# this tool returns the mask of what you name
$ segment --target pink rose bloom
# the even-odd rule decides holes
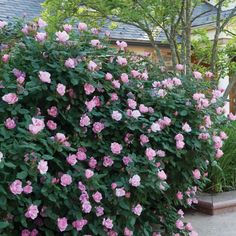
[[[94,172],[92,170],[88,169],[86,169],[85,172],[85,176],[88,180],[89,179],[94,175]]]
[[[90,44],[94,47],[98,47],[98,49],[101,45],[100,46],[100,41],[98,39],[94,39],[90,41]]]
[[[10,191],[15,195],[18,195],[22,193],[23,191],[22,182],[19,180],[15,180],[15,181],[11,183],[10,187]]]
[[[64,24],[66,25],[63,25],[63,29],[68,33],[72,30],[72,25],[68,24]]]
[[[66,31],[61,31],[63,32],[59,31],[57,33],[56,31],[56,36],[57,36],[56,40],[62,43],[64,43],[68,41],[69,40],[69,36]]]
[[[25,35],[29,34],[29,29],[28,25],[24,25],[24,26],[21,30],[21,32],[25,34]]]
[[[236,119],[236,115],[232,114],[234,113],[229,113],[228,115],[228,119],[232,121],[235,121]]]
[[[136,70],[132,70],[131,72],[131,76],[135,78],[139,77],[140,76],[140,72],[139,72]]]
[[[133,236],[133,231],[132,231],[126,227],[125,226],[124,232],[124,236]]]
[[[129,81],[128,74],[124,73],[122,73],[120,78],[123,83],[128,83]]]
[[[178,134],[175,136],[175,140],[178,141],[183,141],[184,140],[184,136],[182,134]]]
[[[197,101],[201,99],[204,99],[205,97],[205,95],[201,93],[197,93],[193,94],[193,98],[196,102]]]
[[[84,90],[86,94],[87,95],[88,95],[92,94],[95,90],[94,86],[90,84],[86,83],[84,85]]]
[[[189,236],[198,236],[198,233],[195,231],[193,231],[189,233]]]
[[[194,169],[196,170],[192,171],[194,178],[198,180],[201,178],[201,174],[199,170],[200,169]]]
[[[50,79],[51,75],[49,72],[45,71],[39,71],[39,78],[42,82],[47,83],[51,83],[51,77]]]
[[[143,134],[141,135],[140,136],[140,141],[141,145],[143,145],[149,142],[149,140],[148,136],[147,136]]]
[[[60,143],[64,143],[66,140],[67,139],[65,135],[61,133],[56,133],[55,137],[55,141],[56,141]]]
[[[47,123],[47,127],[51,130],[56,130],[57,129],[57,125],[54,121],[50,120],[48,120]]]
[[[78,24],[78,30],[81,31],[86,31],[88,27],[87,28],[87,24],[81,22],[81,23]]]
[[[8,23],[5,21],[0,21],[0,29],[3,29]]]
[[[85,127],[90,125],[90,118],[86,115],[84,114],[80,119],[80,125],[81,127]]]
[[[158,96],[162,98],[164,98],[167,94],[166,90],[162,89],[159,89],[157,93]]]
[[[95,202],[100,203],[102,199],[102,194],[101,193],[97,191],[97,192],[92,195],[93,198]]]
[[[178,71],[183,71],[184,69],[184,65],[180,64],[178,64],[177,63],[176,68]]]
[[[95,169],[97,164],[97,160],[93,157],[92,156],[89,160],[89,167],[93,169]]]
[[[92,129],[94,133],[100,133],[104,128],[105,127],[103,123],[99,122],[95,122],[93,125],[93,128]]]
[[[176,197],[178,200],[182,200],[183,198],[183,193],[179,191],[178,191],[176,195]]]
[[[81,161],[86,160],[87,157],[85,152],[83,151],[79,151],[76,153],[77,159]]]
[[[9,129],[14,129],[16,127],[16,123],[15,123],[14,119],[9,118],[8,117],[4,123],[6,128]]]
[[[43,28],[47,26],[47,23],[43,20],[40,18],[39,18],[37,23],[38,23],[39,28]]]
[[[182,218],[184,218],[184,213],[182,209],[179,209],[177,213],[178,213],[178,215]]]
[[[59,95],[62,96],[65,94],[66,90],[66,86],[60,83],[59,84],[58,82],[57,87],[56,89]]]
[[[113,190],[117,188],[117,184],[116,183],[112,183],[111,186],[111,187]]]
[[[108,229],[112,229],[113,227],[113,221],[109,218],[105,219],[107,218],[104,218],[102,224],[104,226]]]
[[[122,41],[116,41],[116,45],[118,46],[120,50],[125,50],[127,47],[128,46],[126,42]]]
[[[165,172],[163,171],[165,170],[162,170],[157,173],[159,179],[164,181],[165,180],[167,179],[167,176]]]
[[[120,89],[121,84],[120,84],[119,80],[113,80],[112,83],[113,87],[119,89]]]
[[[136,187],[140,186],[140,183],[141,179],[139,175],[134,175],[133,177],[129,179],[129,183],[133,186]]]
[[[21,231],[21,236],[31,236],[31,232],[27,229],[25,229]]]
[[[111,147],[110,145],[112,153],[115,154],[120,154],[122,150],[122,145],[116,142],[112,142],[114,143],[111,143]]]
[[[14,93],[9,93],[7,94],[2,97],[2,100],[10,105],[15,104],[18,100],[18,96]]]
[[[201,79],[202,78],[202,74],[200,72],[196,71],[195,72],[194,70],[193,75],[195,78],[196,79]]]
[[[42,173],[42,175],[47,173],[48,169],[48,162],[44,160],[40,160],[38,164],[37,168],[39,171],[41,175]]]
[[[123,163],[126,165],[127,165],[132,162],[132,158],[128,156],[124,156],[122,159]]]
[[[227,140],[228,138],[227,134],[223,131],[221,131],[220,134],[220,138],[223,140]]]
[[[42,119],[32,118],[32,124],[29,125],[29,131],[33,134],[37,134],[42,131],[45,127],[44,120]]]
[[[161,157],[165,157],[166,155],[165,151],[161,150],[157,150],[159,151],[156,151],[157,156]]]
[[[141,205],[139,204],[137,204],[133,209],[132,207],[132,212],[136,215],[140,216],[142,212],[142,210],[143,210]]]
[[[28,184],[24,187],[23,186],[23,191],[25,194],[29,194],[32,193],[33,189],[31,185],[31,184],[32,183]]]
[[[120,121],[122,118],[122,114],[121,113],[117,111],[113,111],[112,114],[112,119],[118,121]]]
[[[176,148],[179,150],[183,149],[185,145],[186,144],[182,141],[177,141],[176,144]]]
[[[10,57],[10,55],[8,54],[4,54],[2,57],[2,62],[7,63],[9,61]]]
[[[141,113],[145,113],[149,112],[149,108],[144,105],[145,104],[140,104],[139,109],[139,110]]]
[[[129,108],[134,109],[136,109],[137,105],[137,102],[136,101],[132,99],[128,99],[127,101]]]
[[[175,86],[179,86],[183,84],[182,83],[181,80],[175,77],[174,79],[173,77],[173,82]]]
[[[153,149],[149,147],[147,148],[146,149],[145,154],[149,161],[150,159],[150,161],[153,160],[156,155],[156,151]]]
[[[17,78],[17,82],[20,84],[23,84],[25,80],[25,77],[21,76]]]
[[[125,192],[124,188],[116,188],[115,190],[115,194],[117,197],[121,197],[125,196],[126,193]]]
[[[106,73],[105,78],[105,80],[111,81],[113,77],[111,73]]]
[[[182,126],[182,130],[188,133],[192,131],[192,130],[188,123],[186,121]],[[182,141],[182,140],[181,139],[181,141]]]
[[[224,154],[224,153],[221,149],[217,149],[216,152],[216,154],[215,155],[217,159],[221,158]]]
[[[212,78],[214,75],[212,72],[208,71],[205,73],[205,76],[208,78]]]
[[[120,56],[118,56],[117,59],[117,63],[122,66],[124,66],[128,64],[127,59]]]
[[[33,220],[37,218],[39,212],[38,209],[37,205],[35,205],[31,204],[28,208],[26,214],[25,212],[25,217],[28,218],[34,219]]]
[[[192,223],[187,223],[185,227],[186,230],[191,231],[193,230],[193,228],[191,224]]]
[[[111,101],[117,101],[119,98],[117,94],[116,93],[112,93],[111,96]]]
[[[44,42],[45,41],[47,37],[47,33],[41,32],[37,32],[35,36],[35,40],[39,42]]]
[[[138,119],[141,115],[141,114],[139,110],[134,110],[131,112],[131,116],[136,119]]]
[[[100,206],[94,208],[96,208],[96,216],[100,217],[101,216],[104,214],[104,208]]]
[[[81,231],[83,228],[88,222],[88,221],[84,219],[80,219],[80,220],[73,221],[72,224],[73,226],[77,231]]]
[[[177,220],[175,224],[177,229],[181,229],[180,230],[184,229],[184,224],[181,220]]]
[[[72,69],[76,67],[76,63],[75,59],[71,58],[68,58],[65,62],[65,64],[64,65],[68,68],[72,68]]]
[[[61,185],[65,187],[66,186],[70,185],[72,182],[72,177],[68,174],[63,174],[60,179],[61,183]]]
[[[98,66],[94,61],[90,61],[88,65],[88,69],[91,71],[95,71],[96,70]]]
[[[77,162],[77,156],[74,154],[70,155],[66,158],[68,164],[71,164],[69,165],[74,166]]]
[[[48,114],[53,117],[56,117],[58,115],[58,111],[57,107],[53,106],[48,109],[47,110]]]
[[[223,114],[224,112],[224,108],[220,107],[217,107],[216,109],[216,113],[219,115]]]
[[[89,201],[84,201],[82,204],[82,211],[86,213],[90,213],[92,208],[92,207]]]
[[[103,166],[108,167],[112,166],[114,162],[113,161],[109,156],[104,156],[103,159]]]
[[[58,218],[57,221],[57,225],[60,231],[61,232],[65,231],[68,225],[67,220],[67,218],[65,217],[61,218]]]
[[[152,127],[150,127],[152,132],[154,132],[161,131],[161,127],[159,123],[157,122],[154,123],[150,126]]]

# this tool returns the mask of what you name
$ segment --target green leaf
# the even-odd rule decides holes
[[[24,171],[17,173],[16,177],[19,179],[22,179],[23,180],[24,178],[25,180],[28,175],[29,174],[25,171]]]
[[[9,226],[9,223],[5,221],[0,221],[0,229],[3,229]]]

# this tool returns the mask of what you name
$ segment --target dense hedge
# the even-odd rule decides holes
[[[173,235],[197,235],[190,224],[183,223],[181,209],[177,214],[176,206],[189,206],[197,202],[195,195],[197,189],[205,180],[208,165],[216,164],[216,159],[221,156],[222,137],[219,132],[220,125],[228,122],[222,107],[221,91],[211,87],[198,72],[186,77],[181,73],[182,67],[178,64],[179,75],[171,75],[155,67],[147,58],[134,55],[125,51],[127,46],[125,42],[117,42],[117,49],[109,48],[107,35],[103,40],[99,38],[95,29],[89,30],[85,24],[79,24],[78,29],[72,31],[70,25],[65,25],[61,32],[57,32],[53,38],[49,38],[43,30],[45,23],[41,20],[36,24],[27,24],[20,32],[10,24],[1,27],[1,38],[5,44],[1,53],[0,76],[1,80],[0,133],[1,168],[0,177],[0,235],[43,235],[58,235],[60,231],[65,235]],[[236,118],[231,114],[230,119]]]

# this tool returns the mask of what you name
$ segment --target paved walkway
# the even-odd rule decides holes
[[[186,213],[185,218],[185,222],[191,222],[191,223],[196,231],[198,232],[199,236],[236,236],[236,212],[227,213],[211,216],[196,212]]]

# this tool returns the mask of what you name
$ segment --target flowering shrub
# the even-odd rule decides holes
[[[75,31],[68,24],[50,40],[43,29],[47,24],[40,19],[37,24],[25,25],[22,30],[20,39],[10,45],[5,45],[1,53],[2,59],[0,69],[1,81],[0,136],[1,142],[0,171],[0,217],[0,235],[57,235],[61,232],[65,235],[155,235],[197,235],[190,224],[183,223],[183,210],[176,211],[176,206],[188,206],[197,202],[195,194],[206,178],[207,165],[213,164],[223,155],[221,148],[226,135],[219,130],[220,123],[227,123],[227,118],[224,114],[222,91],[210,88],[201,74],[196,72],[187,78],[180,72],[175,76],[160,71],[145,58],[139,57],[126,52],[127,43],[117,41],[118,49],[111,49],[107,44],[107,37],[100,40],[95,29],[89,30],[86,24],[80,23]],[[2,36],[9,27],[5,24],[0,24]],[[229,119],[235,119],[234,115],[230,114]]]

